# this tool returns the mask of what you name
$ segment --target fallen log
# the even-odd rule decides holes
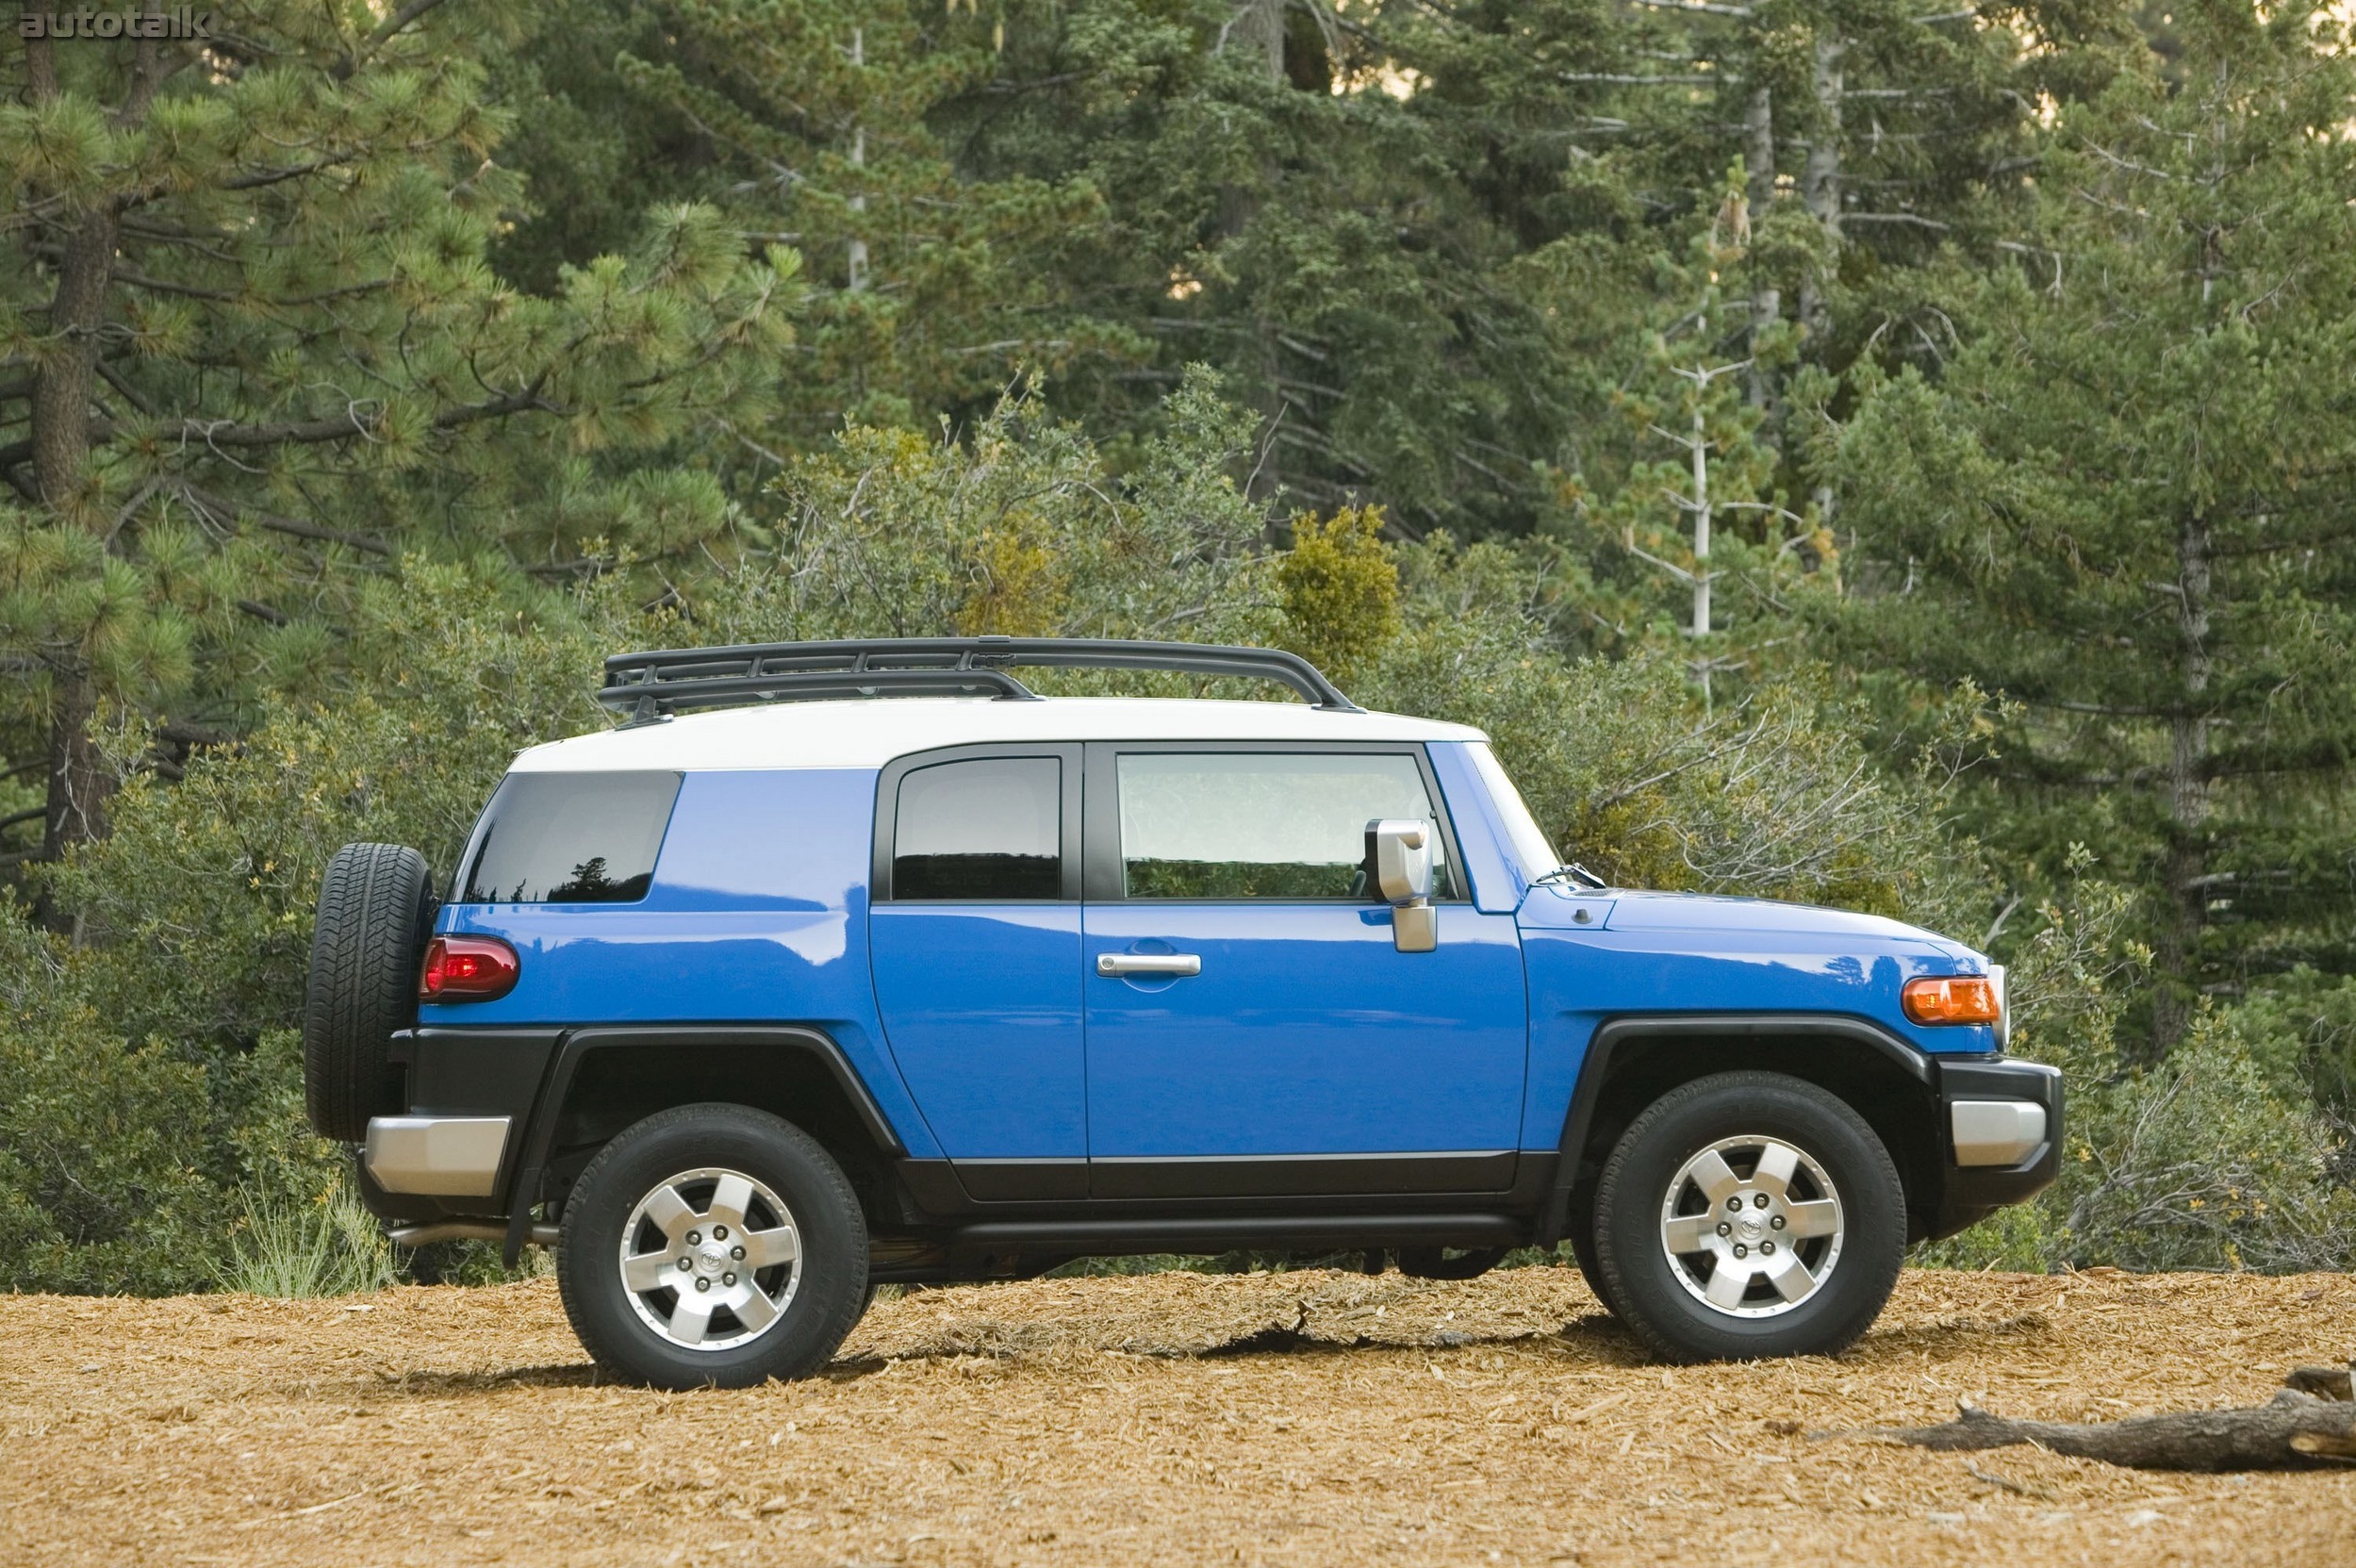
[[[2265,1405],[2133,1417],[2115,1422],[2066,1423],[2007,1419],[1991,1414],[1967,1400],[1959,1402],[1958,1419],[1937,1426],[1886,1430],[1886,1436],[1935,1450],[1965,1452],[2030,1443],[2054,1452],[2134,1468],[2194,1471],[2306,1468],[2356,1461],[2356,1398],[2351,1398],[2351,1368],[2297,1368],[2285,1379],[2287,1386]]]

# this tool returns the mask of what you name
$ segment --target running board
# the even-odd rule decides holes
[[[1527,1239],[1527,1220],[1496,1213],[1424,1213],[1398,1214],[1228,1215],[1199,1217],[1135,1217],[1050,1221],[990,1221],[961,1226],[947,1237],[947,1246],[960,1250],[1024,1248],[1052,1249],[1081,1256],[1251,1248],[1353,1247],[1377,1245],[1512,1246]]]

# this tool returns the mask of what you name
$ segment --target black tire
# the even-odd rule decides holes
[[[1836,1353],[1855,1341],[1876,1318],[1893,1288],[1905,1249],[1907,1225],[1903,1183],[1886,1147],[1868,1124],[1837,1097],[1801,1080],[1762,1071],[1713,1075],[1672,1090],[1641,1114],[1621,1138],[1604,1168],[1596,1192],[1594,1243],[1603,1296],[1622,1321],[1664,1360],[1688,1362]],[[1712,1306],[1698,1295],[1719,1266],[1746,1270],[1765,1266],[1755,1256],[1744,1263],[1689,1263],[1670,1257],[1662,1228],[1673,1183],[1698,1201],[1678,1173],[1715,1144],[1755,1138],[1779,1140],[1820,1167],[1838,1199],[1837,1252],[1826,1260],[1826,1237],[1796,1245],[1815,1251],[1821,1278],[1791,1305],[1784,1305],[1763,1275],[1732,1312]],[[1782,1233],[1786,1269],[1805,1216],[1794,1209],[1790,1231],[1768,1232],[1769,1246]],[[1804,1169],[1790,1190],[1806,1194],[1816,1185]],[[1754,1191],[1737,1213],[1751,1216]],[[1740,1177],[1738,1151],[1725,1158]]]
[[[809,1376],[825,1366],[869,1302],[867,1227],[856,1197],[837,1164],[806,1133],[772,1114],[732,1104],[698,1104],[661,1112],[635,1124],[609,1142],[585,1168],[565,1204],[556,1259],[561,1297],[577,1338],[601,1366],[626,1380],[675,1391],[707,1386],[740,1387]],[[700,1170],[735,1171],[774,1194],[798,1237],[795,1280],[783,1309],[746,1342],[720,1348],[693,1348],[676,1342],[641,1315],[640,1301],[656,1310],[662,1292],[643,1296],[625,1285],[621,1265],[624,1229],[642,1201],[683,1173]],[[766,1277],[753,1288],[774,1291],[783,1280]],[[739,1229],[761,1230],[761,1219],[748,1215]],[[683,1290],[672,1293],[673,1309],[687,1297]]]
[[[1594,1237],[1594,1210],[1592,1189],[1574,1193],[1566,1239],[1571,1245],[1576,1265],[1585,1281],[1607,1313],[1617,1318],[1624,1316],[1607,1295],[1606,1282],[1597,1258]]]
[[[1501,1246],[1475,1248],[1450,1248],[1439,1246],[1411,1246],[1398,1249],[1396,1256],[1401,1273],[1408,1277],[1434,1280],[1464,1280],[1476,1278],[1490,1271],[1503,1259],[1508,1249]]]
[[[332,858],[321,883],[303,1016],[306,1114],[320,1135],[351,1144],[363,1140],[370,1118],[403,1109],[401,1071],[387,1062],[392,1034],[415,1022],[421,955],[435,910],[429,869],[419,852],[404,846],[362,843],[346,845]]]

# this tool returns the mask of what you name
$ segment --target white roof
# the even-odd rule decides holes
[[[780,703],[713,711],[585,735],[525,750],[511,766],[518,771],[690,770],[880,767],[900,755],[945,747],[993,742],[1077,742],[1097,740],[1266,741],[1332,740],[1372,742],[1476,741],[1487,737],[1474,728],[1388,714],[1329,711],[1295,702],[1153,699],[1060,698],[1028,701],[978,698],[893,698]]]

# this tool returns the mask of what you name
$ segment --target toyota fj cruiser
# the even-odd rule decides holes
[[[1359,710],[1305,660],[1262,649],[985,637],[788,644],[616,656],[600,695],[626,723],[522,752],[488,803],[439,901],[416,850],[362,843],[339,850],[323,879],[305,1018],[308,1111],[321,1134],[359,1145],[363,1197],[404,1244],[470,1235],[554,1246],[563,1304],[585,1347],[613,1372],[666,1387],[747,1384],[816,1370],[849,1332],[878,1282],[1023,1278],[1087,1255],[1242,1249],[1389,1253],[1411,1275],[1469,1278],[1515,1246],[1570,1243],[1602,1301],[1658,1354],[1679,1360],[1835,1352],[1874,1320],[1911,1242],[1948,1234],[2051,1180],[2062,1124],[2058,1074],[2006,1056],[2003,973],[1969,948],[1888,919],[1774,902],[1615,889],[1561,862],[1477,730]],[[1040,665],[1269,677],[1300,702],[1035,697],[1011,671]]]

